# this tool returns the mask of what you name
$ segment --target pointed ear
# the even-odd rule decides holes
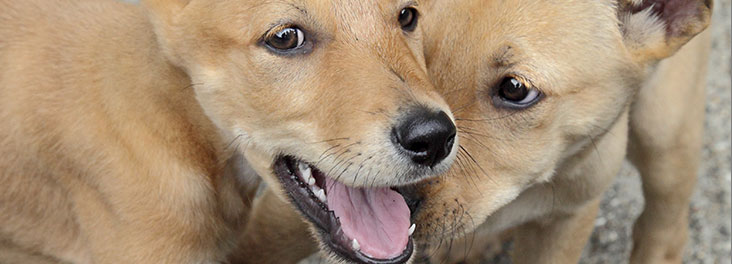
[[[713,0],[618,0],[618,13],[626,45],[639,63],[647,63],[663,59],[672,55],[680,48],[709,25],[711,19]]]
[[[193,0],[141,0],[142,4],[147,10],[148,16],[152,24],[159,44],[162,51],[168,59],[173,63],[180,66],[183,60],[178,55],[176,47],[180,45],[179,41],[174,40],[180,40],[181,29],[178,25],[179,21],[179,17],[183,14],[183,9]]]
[[[157,22],[162,22],[165,24],[170,24],[174,21],[174,17],[182,11],[183,9],[191,0],[142,0],[143,7],[146,7]]]

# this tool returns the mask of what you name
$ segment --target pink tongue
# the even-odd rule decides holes
[[[327,205],[339,219],[343,231],[349,240],[356,239],[360,246],[360,251],[368,256],[378,259],[390,259],[401,255],[407,246],[409,237],[408,230],[410,226],[410,211],[402,196],[389,188],[353,188],[332,180],[326,177],[327,195]]]

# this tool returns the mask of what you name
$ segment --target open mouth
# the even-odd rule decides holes
[[[398,192],[389,187],[358,188],[347,186],[329,177],[313,166],[289,156],[283,156],[276,159],[273,169],[293,203],[320,230],[320,237],[334,253],[345,259],[360,263],[404,263],[412,256],[413,244],[411,237],[416,225],[410,223],[411,212],[403,196]]]

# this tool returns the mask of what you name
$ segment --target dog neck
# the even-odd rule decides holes
[[[58,52],[66,58],[97,58],[85,63],[64,63],[58,66],[67,68],[66,72],[58,78],[64,83],[62,89],[76,90],[85,89],[79,96],[99,107],[85,110],[89,115],[106,116],[90,126],[91,131],[98,126],[117,130],[120,135],[142,135],[135,138],[125,138],[120,140],[140,141],[150,145],[163,146],[174,159],[175,163],[184,164],[206,176],[221,196],[231,202],[239,195],[240,202],[248,203],[254,191],[244,187],[259,179],[238,164],[247,162],[239,155],[235,155],[236,148],[231,146],[234,139],[227,138],[206,115],[196,98],[194,86],[186,72],[169,61],[160,46],[148,17],[139,6],[127,5],[122,9],[96,17],[97,24],[88,30],[75,32],[70,44]],[[235,223],[242,212],[236,212],[228,217]],[[80,108],[70,101],[65,103],[71,107]],[[84,39],[93,39],[92,44]],[[80,79],[73,76],[85,76]],[[247,203],[241,208],[248,208]],[[251,184],[256,189],[257,184]]]

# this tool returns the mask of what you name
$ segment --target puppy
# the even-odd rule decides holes
[[[425,50],[428,70],[438,89],[453,110],[462,141],[455,165],[442,177],[423,181],[401,190],[408,202],[417,205],[412,216],[416,225],[415,240],[432,245],[421,254],[435,263],[477,262],[490,242],[512,229],[514,239],[513,262],[518,263],[576,263],[591,232],[601,196],[612,182],[627,154],[642,173],[646,208],[634,227],[634,244],[631,263],[680,263],[686,236],[688,202],[694,186],[701,142],[704,94],[703,90],[708,42],[707,33],[693,38],[706,28],[710,20],[712,2],[699,0],[543,1],[513,0],[505,1],[467,0],[463,1],[429,1],[423,3]],[[260,227],[259,231],[276,238],[277,230],[296,230],[298,220],[291,220],[287,228]],[[281,247],[298,251],[297,257],[307,256],[311,248],[290,244]],[[269,209],[270,215],[286,216],[287,212]]]
[[[246,257],[236,251],[241,246],[238,235],[247,222],[250,200],[258,183],[255,171],[271,186],[276,186],[278,200],[288,199],[307,216],[326,244],[343,258],[379,261],[407,259],[411,254],[410,211],[402,196],[389,187],[407,184],[444,172],[454,158],[457,138],[451,113],[427,79],[418,24],[419,8],[414,1],[287,1],[147,0],[140,6],[109,0],[1,1],[0,6],[0,153],[0,253],[0,262],[48,261],[78,263],[214,263]],[[389,227],[378,226],[378,222],[390,223]]]
[[[449,2],[432,1],[424,20],[426,57],[431,76],[454,111],[463,140],[456,167],[446,176],[420,185],[417,192],[421,203],[415,215],[418,239],[450,241],[454,237],[476,230],[462,241],[446,246],[433,259],[453,263],[459,261],[473,262],[488,240],[504,230],[514,228],[513,263],[576,263],[593,228],[596,214],[603,193],[613,181],[626,154],[641,172],[646,201],[644,210],[634,227],[631,263],[680,263],[687,234],[688,205],[694,186],[700,152],[704,107],[704,90],[708,35],[695,36],[706,28],[710,20],[712,1],[692,0],[576,1],[541,2],[520,0],[504,1],[468,0],[456,5]],[[473,254],[465,254],[472,245]]]

